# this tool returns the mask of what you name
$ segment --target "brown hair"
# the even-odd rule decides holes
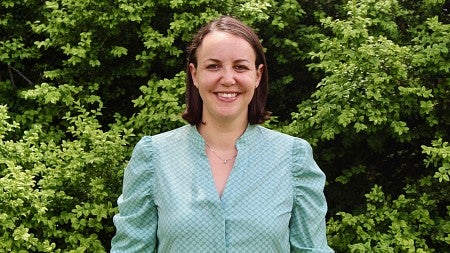
[[[197,66],[197,58],[196,53],[204,38],[208,34],[214,31],[218,31],[228,33],[244,39],[251,45],[255,52],[256,56],[255,66],[257,67],[263,63],[263,70],[260,82],[248,107],[248,119],[250,124],[260,124],[269,119],[271,113],[265,110],[268,90],[268,73],[267,64],[263,48],[257,35],[251,28],[235,18],[228,16],[223,16],[218,19],[209,23],[198,30],[187,49],[187,59],[186,70],[187,74],[186,83],[186,109],[182,116],[187,121],[194,126],[202,123],[203,102],[201,98],[198,90],[194,85],[192,77],[189,68],[190,62]]]

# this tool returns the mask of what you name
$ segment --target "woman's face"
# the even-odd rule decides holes
[[[211,120],[217,121],[230,120],[241,120],[248,121],[248,106],[254,94],[255,89],[259,84],[262,75],[263,65],[255,66],[256,55],[250,44],[244,39],[228,33],[215,31],[206,35],[196,52],[197,66],[191,63],[189,67],[195,85],[198,89],[203,102],[203,110],[202,121],[207,122]]]

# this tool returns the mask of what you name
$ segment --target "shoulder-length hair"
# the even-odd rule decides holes
[[[186,83],[186,109],[182,116],[186,121],[193,125],[197,125],[202,123],[203,102],[200,96],[198,89],[195,87],[189,67],[192,62],[197,68],[197,57],[196,53],[206,35],[212,32],[217,31],[228,33],[242,38],[248,42],[254,50],[256,55],[255,66],[263,65],[263,70],[260,82],[248,107],[248,119],[250,124],[261,124],[268,120],[271,113],[265,109],[268,91],[268,71],[267,64],[263,48],[257,35],[251,28],[235,18],[228,16],[223,16],[218,19],[209,23],[198,30],[187,49],[187,57],[186,70],[187,74]]]

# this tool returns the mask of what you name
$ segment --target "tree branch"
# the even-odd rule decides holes
[[[30,85],[34,83],[31,81],[24,75],[18,70],[10,65],[9,63],[8,65],[8,72],[9,70],[11,80],[14,86],[15,86],[13,76],[11,70],[13,70],[20,75],[23,79],[27,81]]]

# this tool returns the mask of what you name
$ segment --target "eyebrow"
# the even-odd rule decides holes
[[[234,61],[233,62],[233,63],[237,63],[246,62],[250,63],[250,61],[246,59],[238,59]],[[219,60],[214,58],[207,58],[207,59],[202,62],[212,61],[217,63],[222,61]]]

